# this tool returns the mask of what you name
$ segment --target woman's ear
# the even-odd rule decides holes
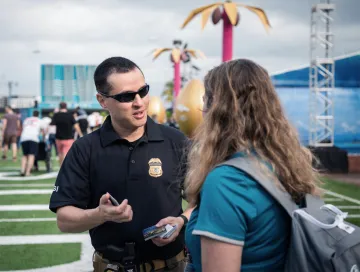
[[[97,100],[103,109],[107,109],[106,103],[104,97],[102,95],[98,94],[96,94],[96,96]]]

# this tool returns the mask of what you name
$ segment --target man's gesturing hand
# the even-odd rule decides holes
[[[119,206],[113,206],[110,201],[110,197],[109,193],[107,193],[102,196],[100,200],[98,209],[101,217],[104,222],[109,221],[111,221],[119,223],[127,222],[131,221],[133,216],[133,212],[131,207],[132,206],[128,205],[128,200],[126,199],[122,201]]]

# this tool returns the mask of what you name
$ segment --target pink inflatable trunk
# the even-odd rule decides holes
[[[222,16],[223,20],[223,54],[222,61],[225,62],[231,60],[232,60],[232,55],[233,47],[232,49],[233,43],[233,27],[225,11],[224,11]]]
[[[181,83],[180,83],[181,78],[180,73],[180,61],[174,63],[174,93],[175,97],[177,97],[180,91]]]

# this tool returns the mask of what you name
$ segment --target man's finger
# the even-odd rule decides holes
[[[170,221],[169,217],[168,216],[167,218],[165,218],[159,221],[156,225],[156,227],[160,227],[165,225],[171,222]]]
[[[100,199],[100,204],[107,204],[109,200],[110,196],[109,193],[107,193],[103,195],[102,196]]]
[[[118,212],[123,213],[128,205],[128,200],[126,199],[124,199],[119,206],[116,207]]]
[[[124,211],[123,214],[125,217],[129,217],[131,214],[132,209],[130,205],[127,205],[127,206]]]

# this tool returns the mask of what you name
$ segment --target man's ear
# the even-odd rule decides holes
[[[103,96],[97,93],[96,96],[96,98],[99,103],[103,109],[107,109],[106,103]]]

